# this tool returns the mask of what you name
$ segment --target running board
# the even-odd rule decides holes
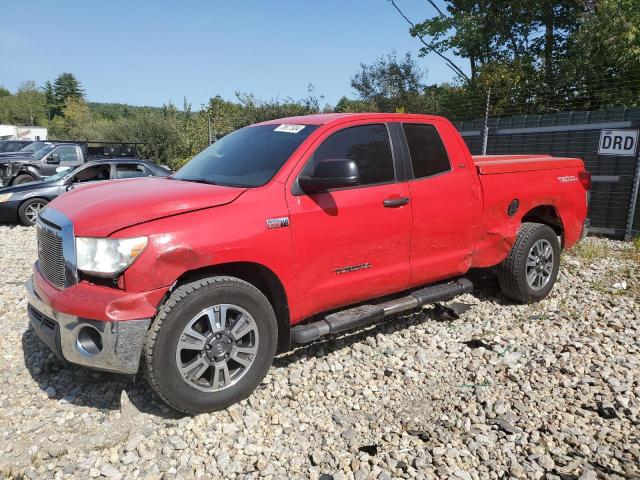
[[[295,326],[291,330],[291,343],[308,343],[328,334],[333,334],[356,328],[361,328],[379,322],[390,315],[419,308],[425,305],[437,302],[449,300],[459,295],[473,291],[472,282],[463,278],[451,283],[433,285],[413,292],[407,296],[375,305],[363,305],[328,315],[322,320],[308,324]]]

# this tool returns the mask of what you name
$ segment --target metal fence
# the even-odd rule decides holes
[[[496,118],[488,117],[454,122],[473,154],[500,154],[547,153],[556,156],[576,157],[584,159],[587,170],[592,174],[593,183],[590,195],[589,215],[592,226],[591,232],[619,238],[628,238],[640,234],[640,205],[636,208],[638,201],[638,182],[640,178],[640,157],[635,144],[633,156],[623,155],[599,154],[601,132],[620,128],[626,131],[640,130],[640,107],[630,107],[593,111],[571,111],[540,115],[524,115]]]

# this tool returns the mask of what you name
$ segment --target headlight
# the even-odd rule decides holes
[[[78,237],[76,241],[77,269],[86,273],[98,276],[107,277],[113,277],[125,270],[142,252],[148,244],[148,237],[141,237],[122,239]]]
[[[5,202],[9,200],[13,194],[11,193],[0,194],[0,203]]]

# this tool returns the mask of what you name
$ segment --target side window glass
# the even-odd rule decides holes
[[[78,160],[77,151],[75,146],[61,146],[54,149],[52,153],[56,153],[59,155],[61,164],[77,164]]]
[[[117,164],[116,169],[116,174],[115,178],[118,179],[141,177],[151,176],[151,174],[145,166],[140,164]]]
[[[423,178],[451,170],[450,162],[443,144],[439,135],[435,127],[427,124],[410,124],[404,123],[403,128],[409,149],[413,171],[414,178]]]
[[[303,170],[303,175],[312,175],[316,164],[323,160],[334,159],[349,159],[355,161],[358,167],[362,185],[369,185],[393,182],[395,178],[393,160],[387,127],[383,124],[374,124],[347,128],[333,134],[322,143],[315,152]]]
[[[93,181],[110,180],[110,167],[109,163],[104,165],[97,165],[86,168],[77,173],[73,180],[74,183],[93,182]]]

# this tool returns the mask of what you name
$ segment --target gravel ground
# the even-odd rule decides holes
[[[0,476],[38,478],[102,477],[115,478],[289,478],[354,479],[429,478],[477,479],[483,478],[640,478],[640,271],[637,253],[631,244],[590,238],[564,257],[560,278],[550,297],[537,305],[510,305],[497,291],[494,280],[476,274],[477,292],[456,300],[473,306],[457,318],[444,308],[432,308],[356,333],[309,346],[278,357],[267,378],[251,398],[225,411],[193,417],[181,416],[163,405],[143,382],[61,364],[28,328],[23,288],[36,254],[33,228],[0,226],[1,264],[0,318],[4,327],[0,342]]]

